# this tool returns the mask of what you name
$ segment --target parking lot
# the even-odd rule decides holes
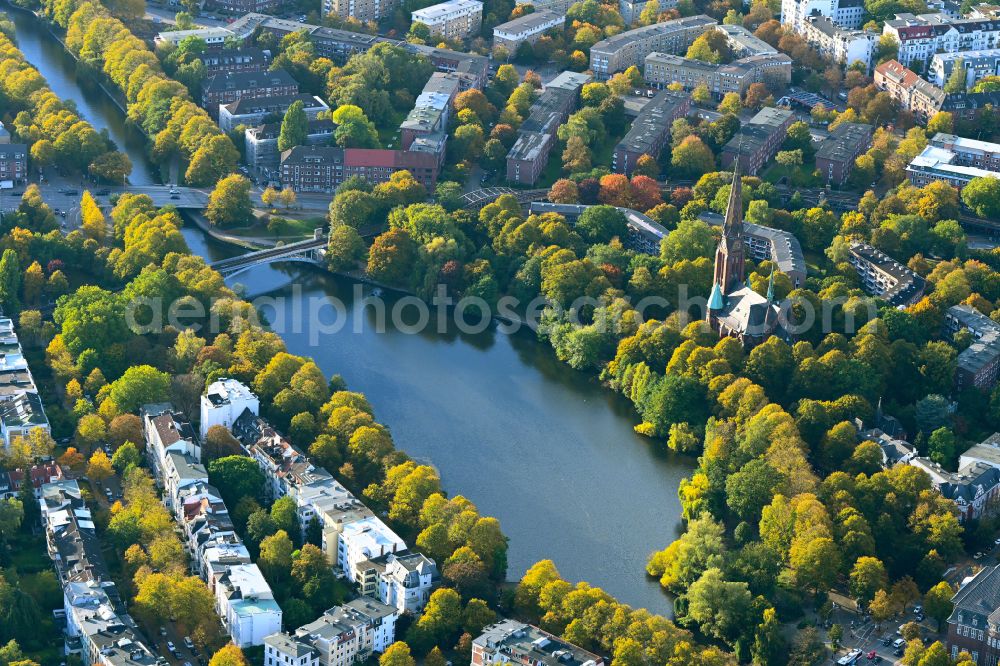
[[[870,664],[896,664],[903,654],[906,642],[898,631],[906,623],[915,622],[920,626],[921,636],[927,644],[941,639],[934,628],[932,620],[927,620],[918,604],[895,618],[883,623],[878,628],[870,618],[837,608],[831,616],[831,623],[840,623],[844,630],[843,647],[831,659],[832,663],[845,665],[866,666]],[[852,662],[850,655],[855,655]]]

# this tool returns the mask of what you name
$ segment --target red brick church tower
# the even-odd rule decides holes
[[[714,283],[719,285],[722,295],[725,296],[743,286],[745,279],[745,252],[743,222],[742,182],[737,162],[734,174],[724,222],[722,239],[717,248],[715,258]]]

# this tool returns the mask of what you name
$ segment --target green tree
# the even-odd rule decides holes
[[[960,58],[954,61],[952,71],[945,84],[944,89],[945,93],[960,93],[966,91],[966,86],[967,74],[963,59]]]
[[[253,206],[250,198],[251,184],[249,180],[240,174],[232,174],[219,181],[210,196],[205,215],[214,225],[222,227],[245,226],[253,220]]]
[[[686,179],[697,179],[702,175],[715,169],[715,157],[710,148],[696,136],[692,135],[684,138],[678,146],[673,150],[671,158],[671,165],[673,173],[677,178]]]
[[[600,205],[587,208],[579,218],[574,229],[590,243],[606,243],[615,237],[624,238],[627,232],[627,226],[624,214],[612,206]]]
[[[274,502],[270,509],[270,515],[277,529],[285,531],[288,535],[298,537],[300,533],[296,502],[290,497],[284,496]],[[299,541],[296,537],[293,541]]]
[[[278,139],[278,151],[284,151],[296,146],[305,145],[308,133],[308,119],[305,113],[302,101],[297,100],[290,105],[283,118]]]
[[[954,591],[947,582],[942,581],[937,584],[928,590],[924,597],[924,608],[928,615],[936,620],[938,631],[940,631],[942,624],[950,615],[953,609],[953,605],[951,600],[954,595]]]
[[[127,441],[118,447],[111,458],[111,462],[113,466],[118,473],[123,475],[128,468],[134,466],[139,466],[141,463],[141,454],[135,444],[131,441]]]
[[[379,658],[379,666],[416,666],[416,660],[411,656],[410,647],[405,642],[397,641],[388,647],[385,651]]]
[[[107,399],[112,401],[118,413],[135,413],[142,405],[166,401],[170,395],[170,376],[149,365],[137,365],[129,368],[117,379],[108,386]]]
[[[991,177],[975,177],[961,191],[962,201],[980,217],[990,219],[1000,218],[1000,179]]]
[[[364,242],[355,228],[347,225],[342,225],[334,229],[330,234],[327,255],[328,264],[331,270],[337,272],[354,270],[360,262],[365,260],[367,252]]]
[[[852,595],[864,604],[870,603],[878,591],[884,589],[888,584],[888,577],[884,566],[880,560],[874,557],[864,556],[857,559],[850,573],[850,588]]]
[[[0,257],[0,306],[6,315],[15,315],[20,309],[20,302],[19,298],[22,272],[17,254],[13,249],[6,249]]]
[[[227,505],[235,506],[242,497],[260,498],[265,479],[257,464],[251,458],[241,455],[231,455],[211,461],[208,466],[209,478],[211,484],[219,489]]]
[[[704,572],[700,578],[692,584],[686,595],[688,603],[688,616],[697,622],[702,631],[733,646],[751,624],[753,616],[753,599],[746,582],[727,582],[718,568],[710,568]]]
[[[288,534],[283,530],[279,530],[274,534],[267,537],[261,542],[258,563],[262,571],[270,582],[279,584],[290,579],[292,564],[292,556],[294,547]]]

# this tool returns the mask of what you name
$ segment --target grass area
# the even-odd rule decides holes
[[[302,219],[285,217],[279,207],[278,214],[273,216],[282,218],[284,222],[277,234],[269,229],[266,221],[259,219],[251,225],[241,227],[223,228],[223,232],[234,236],[246,238],[252,237],[271,238],[278,238],[285,240],[310,237],[315,229],[325,224],[325,218],[314,216]]]
[[[568,175],[563,170],[562,154],[565,148],[565,142],[557,141],[550,153],[547,163],[534,187],[539,189],[550,187],[555,181]],[[592,166],[596,168],[601,166],[610,168],[611,160],[614,148],[625,134],[608,135],[600,144],[592,148]]]
[[[806,250],[803,253],[807,267],[809,276],[821,278],[826,277],[830,263],[828,258],[824,254]]]
[[[823,185],[822,179],[815,176],[814,173],[815,169],[807,164],[800,167],[793,167],[772,163],[759,176],[767,182],[775,184],[779,183],[783,178],[787,178],[788,183],[793,186],[806,188],[819,187]]]

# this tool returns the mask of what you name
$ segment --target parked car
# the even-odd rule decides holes
[[[192,640],[189,636],[185,636],[184,638],[183,636],[183,642],[186,647],[191,650],[195,649],[194,648],[194,644]]]
[[[173,643],[171,643],[173,642],[168,640],[166,643],[167,648],[169,652],[173,653],[175,651],[175,647]]]
[[[171,194],[170,197],[171,200],[179,200],[180,198],[181,197],[177,194]]]
[[[106,196],[110,195],[110,190],[106,188],[102,188],[104,189],[97,190],[94,194],[97,196]]]

